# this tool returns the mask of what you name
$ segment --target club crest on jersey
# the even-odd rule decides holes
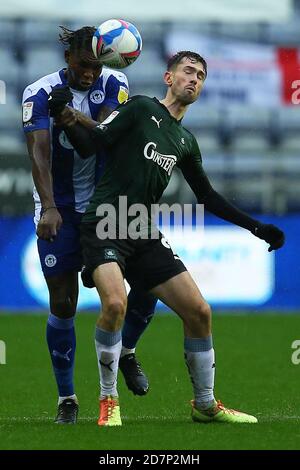
[[[121,104],[127,100],[128,98],[128,89],[125,87],[124,86],[120,86],[117,99],[119,100],[117,101]]]
[[[99,103],[103,102],[105,96],[103,91],[99,90],[94,90],[90,95],[90,100],[95,104],[101,104]]]
[[[34,103],[32,102],[27,102],[23,104],[23,122],[25,123],[29,121],[32,117],[33,111],[33,107]]]
[[[173,168],[175,165],[177,161],[177,157],[174,155],[168,155],[162,154],[157,151],[156,150],[157,144],[153,142],[149,142],[145,145],[144,150],[144,155],[146,159],[151,160],[154,162],[167,172],[169,176],[171,175]]]

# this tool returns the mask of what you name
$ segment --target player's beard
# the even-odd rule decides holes
[[[192,94],[186,91],[185,91],[181,94],[180,98],[181,102],[185,105],[189,105],[195,102],[197,99],[199,95],[198,95],[194,93]]]

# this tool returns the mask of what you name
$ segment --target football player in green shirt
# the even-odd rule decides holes
[[[207,65],[204,59],[196,53],[182,50],[170,59],[164,77],[167,90],[165,98],[160,101],[155,98],[140,96],[132,98],[120,106],[100,125],[88,130],[71,109],[65,108],[60,115],[67,129],[75,130],[82,146],[81,157],[86,158],[99,147],[106,149],[108,156],[108,164],[83,218],[81,237],[85,267],[82,277],[85,285],[89,287],[96,286],[103,307],[97,322],[95,338],[101,384],[99,426],[121,425],[117,388],[118,361],[121,348],[121,329],[126,309],[125,277],[131,285],[140,286],[157,297],[179,315],[183,322],[185,359],[194,391],[192,403],[192,418],[195,422],[256,423],[256,417],[226,407],[214,397],[215,358],[211,330],[211,309],[181,260],[173,252],[161,233],[152,226],[151,209],[159,200],[169,181],[174,167],[178,166],[200,203],[210,212],[249,231],[270,244],[269,251],[280,248],[284,243],[284,234],[277,227],[259,222],[232,205],[214,190],[203,169],[201,154],[194,136],[182,126],[181,121],[190,105],[198,99],[207,75]],[[143,216],[137,225],[134,216],[137,208],[143,208]],[[124,196],[127,203],[128,213],[124,215]]]

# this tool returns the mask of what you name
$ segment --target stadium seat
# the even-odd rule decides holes
[[[298,17],[291,18],[291,21],[286,22],[282,22],[279,28],[277,23],[270,23],[266,24],[265,34],[268,40],[271,44],[287,45],[290,44],[299,44],[300,40],[299,19]]]
[[[3,45],[13,44],[16,40],[16,36],[15,32],[16,28],[16,24],[15,22],[8,19],[7,20],[1,19],[0,22],[0,44],[3,43]]]
[[[276,167],[277,163],[276,159],[274,159],[272,154],[266,152],[260,155],[256,153],[246,152],[248,153],[232,152],[232,158],[230,164],[230,170],[236,174],[245,174],[249,176],[249,181],[251,180],[250,175],[255,173],[258,178],[262,173],[266,174],[272,173]]]
[[[202,152],[202,159],[204,168],[207,173],[212,174],[219,177],[223,175],[226,171],[227,165],[227,157],[226,153],[222,152],[218,153],[210,154],[209,155]]]
[[[197,130],[209,129],[214,131],[218,130],[220,122],[220,113],[218,109],[210,106],[206,106],[200,101],[190,106],[183,120],[183,124],[185,127]]]
[[[38,44],[42,45],[51,44],[55,45],[58,44],[59,32],[59,25],[62,24],[60,21],[56,21],[32,20],[28,20],[24,22],[22,30],[23,30],[22,39],[25,43],[30,45],[30,48],[33,44],[35,46]]]
[[[226,109],[222,114],[223,121],[225,125],[234,132],[240,130],[252,130],[256,132],[259,131],[261,132],[269,129],[271,112],[268,108],[260,108],[252,106],[231,106]]]
[[[21,111],[21,101],[18,101],[15,92],[11,90],[6,90],[6,104],[0,104],[0,131],[12,129],[17,131],[21,129],[21,118],[22,120]]]
[[[204,131],[194,134],[198,143],[202,155],[204,156],[207,154],[217,154],[222,152],[222,149],[220,145],[219,138],[217,133],[209,132],[204,130]]]
[[[268,136],[265,134],[259,134],[251,132],[246,133],[234,133],[231,140],[231,145],[230,147],[233,151],[242,155],[247,152],[257,154],[261,154],[269,150],[270,150],[270,146]]]
[[[300,106],[283,106],[278,109],[276,113],[277,117],[277,123],[279,130],[284,138],[284,133],[288,132],[293,132],[297,131],[299,135],[300,125]]]
[[[1,125],[0,128],[0,155],[3,156],[11,154],[17,154],[24,155],[26,154],[26,150],[24,141],[22,141],[19,135],[14,132],[9,132],[1,130]]]
[[[48,47],[41,47],[37,48],[33,48],[29,50],[26,58],[25,67],[25,74],[27,78],[27,85],[35,81],[41,77],[48,74],[52,73],[65,66],[63,51],[61,53],[55,48],[52,49]]]
[[[0,48],[0,65],[1,63],[0,79],[6,82],[6,85],[15,85],[18,83],[18,79],[20,74],[20,67],[14,55],[12,50],[8,48]]]
[[[159,52],[155,49],[145,47],[137,61],[125,70],[129,80],[129,82],[135,82],[138,84],[151,84],[157,82],[161,82],[166,66]]]
[[[290,134],[283,137],[280,143],[279,149],[278,149],[283,155],[283,157],[286,153],[290,153],[297,154],[299,160],[300,154],[300,137],[299,133],[297,134]]]
[[[148,85],[146,84],[138,84],[133,81],[129,83],[129,88],[130,94],[131,96],[138,95],[145,95],[151,97],[155,97],[159,99],[163,97],[165,89],[161,82],[153,83]]]
[[[237,40],[258,41],[261,33],[261,25],[258,23],[252,22],[229,22],[219,23],[217,29],[217,34],[222,36],[225,39],[230,40],[232,39]]]

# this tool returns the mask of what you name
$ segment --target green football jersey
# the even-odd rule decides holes
[[[169,113],[168,109],[155,98],[151,98],[144,96],[137,96],[128,100],[117,108],[106,120],[92,131],[95,142],[106,149],[107,155],[107,162],[106,167],[83,218],[83,222],[93,222],[100,219],[96,214],[97,207],[103,204],[112,204],[118,213],[119,201],[119,196],[126,196],[128,207],[134,204],[143,204],[150,213],[152,203],[156,205],[168,184],[175,165],[179,166],[184,173],[206,179],[202,166],[201,154],[195,138],[191,133],[182,126],[181,122],[177,120]]]

